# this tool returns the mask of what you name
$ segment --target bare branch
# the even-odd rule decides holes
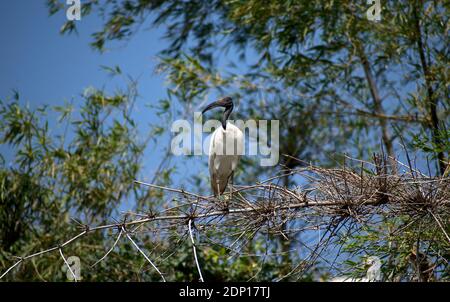
[[[195,262],[200,277],[200,281],[204,281],[198,257],[194,236],[193,222],[198,232],[207,229],[215,232],[205,232],[206,240],[211,243],[221,245],[231,252],[231,257],[245,255],[241,248],[256,236],[281,236],[288,240],[296,240],[297,235],[304,233],[313,234],[317,229],[319,240],[312,240],[309,244],[299,242],[308,253],[307,257],[285,276],[280,278],[301,274],[318,261],[324,261],[323,254],[327,247],[342,236],[351,236],[353,232],[364,230],[365,225],[374,224],[374,217],[393,218],[400,217],[409,217],[396,229],[392,230],[391,234],[398,235],[419,224],[422,218],[430,214],[445,237],[450,242],[446,227],[439,218],[440,215],[448,215],[450,208],[450,177],[431,177],[397,161],[396,165],[410,168],[400,174],[385,167],[393,162],[377,155],[372,163],[346,157],[346,161],[355,162],[353,169],[348,162],[344,168],[325,168],[309,165],[296,169],[288,170],[263,182],[242,186],[235,186],[233,197],[225,192],[224,197],[229,199],[226,204],[211,196],[205,196],[180,189],[171,188],[135,181],[138,184],[163,191],[167,194],[177,194],[176,202],[156,212],[146,214],[124,213],[127,219],[130,215],[134,219],[91,227],[76,221],[84,230],[61,244],[20,258],[0,276],[0,280],[25,260],[56,251],[62,253],[62,249],[89,234],[110,229],[120,229],[119,233],[112,246],[101,259],[92,265],[93,267],[110,255],[124,233],[165,282],[164,276],[155,265],[130,236],[139,232],[157,232],[163,236],[165,231],[173,232],[174,228],[183,229],[187,224]],[[290,188],[277,185],[277,180],[287,174],[294,175],[302,181],[302,186]],[[302,222],[294,228],[286,229],[282,226],[289,222],[293,223]],[[209,237],[216,236],[228,239],[226,243],[217,241]]]
[[[191,239],[194,256],[194,257],[199,275],[201,283],[202,282],[204,282],[204,281],[200,267],[198,260],[196,249],[196,245],[194,241],[192,229],[191,224],[192,224],[192,220],[190,219],[188,223],[188,226],[190,235],[190,239]]]
[[[151,265],[158,273],[161,277],[164,283],[166,281],[163,275],[160,271],[155,265],[148,257],[140,248],[135,242],[129,235],[123,227],[122,226],[122,231],[124,232],[127,237],[137,249]]]
[[[78,281],[76,276],[69,264],[64,256],[61,248],[59,248],[59,252],[62,258],[68,269],[72,275],[76,283]]]
[[[112,252],[115,247],[120,239],[123,231],[121,230],[123,229],[121,229],[115,241],[110,249],[109,249],[105,255],[92,265],[91,267],[93,267],[99,263],[103,260],[108,256],[110,252]]]

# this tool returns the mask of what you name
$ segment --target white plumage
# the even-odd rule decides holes
[[[220,195],[224,192],[227,186],[228,182],[233,176],[239,161],[239,157],[243,154],[244,143],[242,131],[237,127],[229,122],[227,120],[232,111],[234,106],[231,97],[225,97],[208,105],[202,112],[202,114],[211,109],[218,107],[225,107],[221,121],[222,126],[216,129],[212,134],[209,149],[209,167],[211,186],[215,196]]]
[[[212,133],[209,149],[209,169],[211,181],[211,187],[215,195],[219,195],[223,193],[238,164],[240,156],[243,150],[243,135],[242,131],[231,123],[227,122],[225,130],[222,126]]]

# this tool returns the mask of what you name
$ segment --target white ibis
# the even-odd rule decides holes
[[[209,169],[211,181],[211,187],[215,196],[221,195],[226,189],[229,179],[233,179],[234,173],[239,161],[239,157],[243,152],[244,143],[243,138],[243,133],[239,128],[227,121],[233,109],[233,100],[229,97],[225,97],[208,105],[202,112],[202,114],[211,109],[218,107],[225,107],[221,121],[222,126],[216,129],[212,134],[209,149]]]
[[[330,280],[332,282],[376,282],[381,281],[382,278],[381,273],[381,262],[379,258],[377,257],[371,256],[366,259],[365,264],[370,267],[367,270],[366,276],[362,278],[353,278],[349,276],[347,276],[337,277]]]

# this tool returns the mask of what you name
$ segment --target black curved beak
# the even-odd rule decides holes
[[[216,101],[212,103],[207,106],[203,109],[202,114],[203,114],[207,111],[217,107],[221,107],[223,105],[218,101]]]

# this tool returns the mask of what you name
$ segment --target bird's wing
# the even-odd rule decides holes
[[[225,134],[223,128],[219,128],[212,134],[211,139],[209,153],[209,168],[212,190],[216,196],[223,193],[227,186],[229,180],[238,164],[240,155],[243,153],[243,134],[241,130],[232,124],[227,124],[227,131]],[[232,140],[234,146],[237,153],[227,154],[226,145],[228,140]]]
[[[218,195],[216,175],[215,172],[215,164],[216,154],[214,150],[215,140],[216,131],[215,130],[211,136],[211,138],[209,152],[209,161],[208,163],[210,175],[210,182],[212,190],[215,196],[217,196]]]
[[[223,150],[223,145],[218,138],[222,133],[220,132],[222,128],[218,128],[214,132],[211,137],[209,157],[209,167],[211,186],[213,192],[215,196],[221,194],[225,191],[227,184],[228,180],[226,176],[222,175],[223,164],[224,156],[217,153],[218,150]]]
[[[232,173],[231,166],[231,156],[223,155],[224,151],[224,146],[223,142],[224,134],[222,131],[222,128],[218,128],[213,134],[211,138],[209,160],[209,170],[210,174],[211,186],[215,196],[222,194],[225,190],[228,183],[228,180]],[[220,137],[222,134],[222,138]]]

